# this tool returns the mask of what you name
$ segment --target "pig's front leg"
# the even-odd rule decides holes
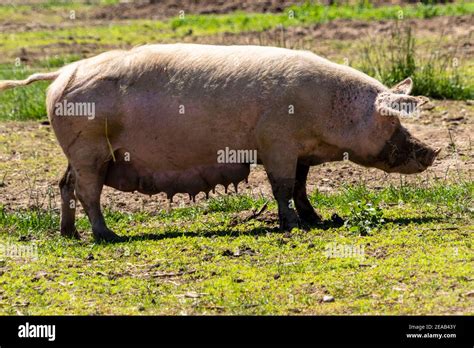
[[[294,188],[293,196],[297,212],[301,221],[302,225],[309,227],[314,226],[320,224],[322,220],[320,216],[316,213],[309,200],[307,196],[306,185],[307,178],[310,166],[298,163],[296,173],[295,187]]]

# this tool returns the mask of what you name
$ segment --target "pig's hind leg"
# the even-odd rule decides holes
[[[74,183],[75,185],[74,175],[73,171],[69,163],[67,169],[59,183],[60,192],[61,196],[61,221],[60,226],[61,235],[73,238],[80,239],[80,236],[75,226],[76,198],[74,191]]]
[[[298,217],[294,209],[293,198],[293,194],[295,182],[296,164],[296,156],[289,154],[282,156],[277,155],[282,153],[282,149],[277,146],[275,146],[270,149],[264,149],[261,154],[262,156],[262,162],[264,166],[271,185],[273,194],[278,204],[278,211],[280,226],[280,230],[290,232],[294,227],[298,227]]]
[[[72,167],[74,171],[75,183],[75,192],[85,211],[91,224],[94,237],[97,241],[118,241],[122,239],[107,228],[104,217],[101,210],[100,203],[100,198],[106,175],[108,166],[108,152],[101,153],[100,148],[91,149],[83,145],[82,151],[77,151],[73,157],[69,158]]]

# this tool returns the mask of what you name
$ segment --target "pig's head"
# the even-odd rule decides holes
[[[374,116],[378,131],[375,137],[381,137],[379,144],[381,144],[380,152],[375,157],[371,158],[370,166],[378,168],[390,173],[396,173],[409,174],[418,173],[423,171],[432,165],[440,149],[434,149],[425,144],[414,137],[400,124],[400,118],[413,116],[419,106],[427,102],[427,98],[423,97],[417,97],[408,95],[411,91],[413,83],[411,79],[408,78],[387,91],[379,93],[376,98],[374,108]]]

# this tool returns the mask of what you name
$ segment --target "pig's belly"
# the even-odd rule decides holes
[[[251,165],[248,161],[237,163],[223,163],[218,161],[218,152],[227,148],[234,150],[256,150],[257,146],[253,133],[253,128],[257,121],[258,113],[252,105],[235,110],[231,108],[232,112],[221,108],[220,104],[214,108],[206,106],[212,102],[200,100],[189,100],[186,107],[186,115],[178,115],[179,106],[175,100],[165,94],[157,97],[153,95],[148,98],[129,98],[126,109],[117,114],[133,115],[133,119],[126,119],[123,124],[124,131],[115,139],[110,140],[117,149],[117,162],[110,162],[105,184],[122,191],[138,191],[145,194],[153,194],[164,192],[171,198],[175,193],[187,193],[194,196],[201,192],[208,193],[218,185],[226,187],[230,184],[236,185],[248,177]],[[131,162],[124,161],[123,152],[130,152]],[[158,101],[151,105],[150,101]]]
[[[192,197],[201,192],[207,193],[206,195],[218,185],[223,185],[227,191],[227,186],[232,183],[237,187],[238,183],[247,179],[250,171],[250,166],[248,163],[242,164],[217,164],[197,166],[181,170],[151,170],[141,165],[123,161],[115,162],[110,161],[105,181],[105,185],[115,188],[121,191],[130,192],[136,191],[150,195],[165,192],[170,200],[177,193],[187,193]]]

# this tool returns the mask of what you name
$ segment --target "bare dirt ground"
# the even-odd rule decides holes
[[[402,122],[420,139],[435,147],[441,147],[442,151],[432,167],[424,173],[409,176],[396,174],[387,174],[379,170],[361,167],[349,161],[329,163],[312,168],[308,181],[308,191],[312,192],[317,189],[327,193],[339,190],[347,185],[356,185],[362,183],[372,188],[379,189],[389,184],[414,183],[424,186],[433,183],[436,179],[448,182],[458,182],[462,180],[471,180],[474,168],[474,150],[472,145],[474,130],[474,105],[470,102],[434,101],[417,119],[407,119]],[[66,166],[66,161],[56,141],[50,126],[34,122],[9,122],[0,124],[0,202],[9,210],[38,207],[45,209],[52,208],[59,209],[59,192],[57,184]],[[104,206],[112,209],[129,212],[146,211],[152,213],[169,207],[169,203],[164,194],[155,195],[151,197],[137,193],[124,193],[105,187],[102,200]],[[271,199],[271,190],[262,165],[252,171],[247,184],[243,182],[239,185],[239,192],[256,197],[263,196]],[[202,193],[196,197],[196,203],[192,202],[187,195],[176,195],[172,207],[183,207],[202,203],[206,196]],[[218,186],[216,193],[210,197],[224,195],[224,187]],[[230,195],[235,191],[229,187]]]
[[[369,21],[340,19],[305,27],[290,27],[285,29],[285,35],[290,39],[294,39],[298,37],[309,37],[316,40],[320,39],[335,40],[350,40],[359,39],[365,34],[378,35],[389,33],[394,21],[389,20],[375,21],[367,22]],[[432,34],[442,34],[457,37],[463,37],[472,35],[474,28],[472,24],[474,16],[470,15],[465,16],[447,17],[435,17],[428,19],[406,19],[404,24],[409,27],[421,37]],[[267,32],[270,37],[278,38],[281,34],[281,29],[274,29]],[[252,35],[252,33],[247,34]]]

